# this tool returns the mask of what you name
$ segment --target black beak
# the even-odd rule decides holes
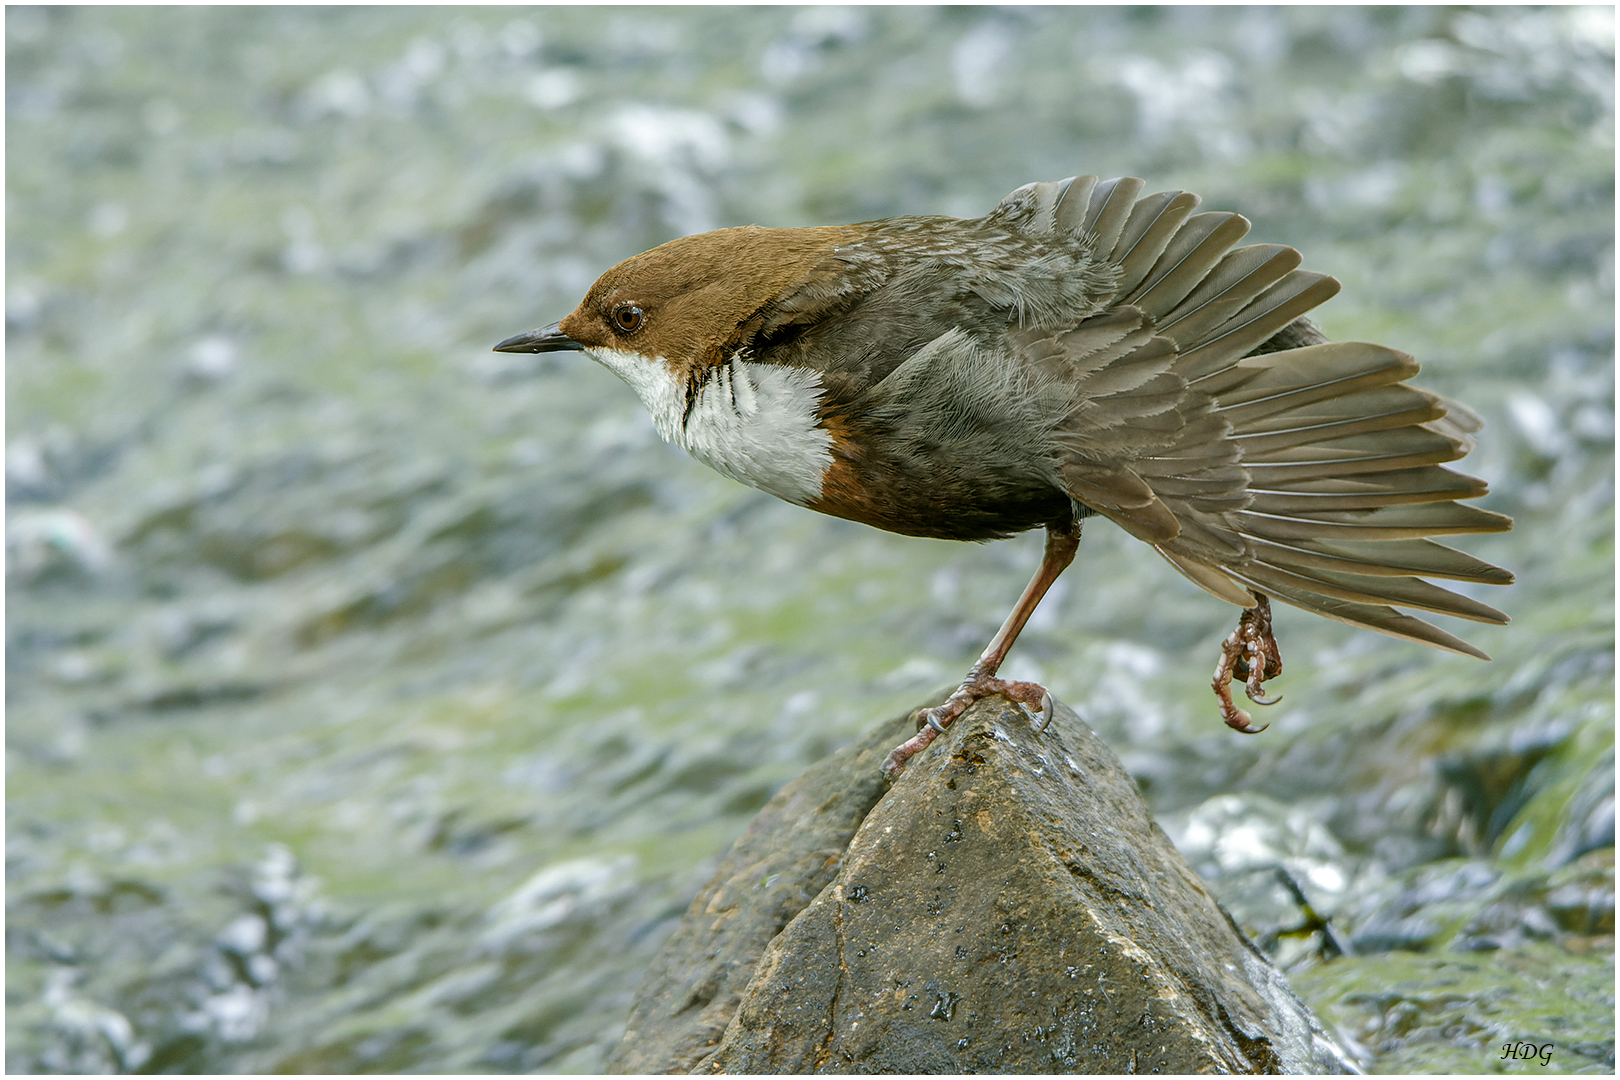
[[[582,351],[587,347],[563,333],[559,328],[559,324],[555,322],[547,326],[515,335],[504,340],[495,346],[493,352],[538,353],[558,351]]]

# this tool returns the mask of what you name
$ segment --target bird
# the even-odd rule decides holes
[[[611,370],[639,394],[662,437],[723,474],[805,508],[909,536],[985,542],[1044,527],[1042,564],[966,678],[943,703],[917,712],[918,733],[890,753],[882,767],[893,778],[977,699],[1002,694],[1043,727],[1055,703],[1041,685],[998,678],[1000,666],[1045,593],[1076,557],[1083,521],[1104,517],[1152,548],[1199,588],[1243,610],[1221,649],[1212,683],[1222,720],[1239,732],[1263,731],[1231,698],[1235,678],[1254,702],[1271,705],[1262,684],[1282,673],[1269,602],[1273,598],[1341,622],[1489,661],[1480,649],[1399,607],[1503,625],[1505,613],[1425,579],[1510,585],[1513,574],[1432,538],[1510,530],[1512,518],[1465,503],[1488,493],[1485,482],[1444,467],[1471,451],[1482,420],[1463,405],[1409,384],[1420,368],[1411,355],[1379,344],[1329,341],[1307,314],[1341,289],[1333,277],[1301,269],[1302,255],[1285,244],[1241,244],[1252,224],[1235,211],[1198,211],[1200,197],[1177,189],[1145,195],[1143,179],[1084,176],[1020,186],[982,217],[904,216],[843,226],[726,228],[677,238],[608,268],[566,318],[500,341],[497,352],[580,352]]]

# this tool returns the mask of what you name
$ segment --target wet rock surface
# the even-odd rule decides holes
[[[767,946],[837,875],[852,836],[890,786],[878,768],[890,749],[915,731],[908,715],[901,715],[812,766],[773,797],[727,854],[711,881],[698,893],[679,926],[663,946],[638,989],[624,1037],[607,1061],[608,1072],[633,1074],[689,1072],[716,1048],[731,1021]]]
[[[967,713],[866,814],[845,851],[814,850],[815,872],[803,872],[805,846],[836,838],[870,794],[875,765],[904,728],[892,723],[807,773],[762,813],[666,945],[642,989],[613,1066],[624,1071],[773,1072],[1345,1072],[1348,1061],[1266,959],[1246,941],[1155,823],[1130,778],[1096,736],[1065,706],[1040,734],[1006,701],[990,698]],[[721,929],[729,924],[756,928],[747,944],[758,947],[766,927],[782,924],[795,898],[802,905],[754,964]],[[823,792],[814,841],[806,839],[802,809]],[[804,905],[808,890],[832,869],[837,874]]]

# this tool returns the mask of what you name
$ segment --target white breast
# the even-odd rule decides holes
[[[709,373],[689,411],[686,389],[662,358],[650,361],[640,354],[598,349],[590,353],[633,387],[645,403],[661,435],[721,473],[801,506],[821,496],[823,475],[831,463],[831,435],[816,423],[816,411],[823,393],[817,374],[807,369],[744,361],[739,355]]]

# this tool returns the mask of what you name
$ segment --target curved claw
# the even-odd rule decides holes
[[[1021,700],[1015,700],[1016,705],[1029,722],[1032,731],[1037,733],[1043,730],[1050,719],[1052,710],[1052,700],[1049,692],[1043,692],[1042,700],[1039,708],[1035,708]]]
[[[1269,728],[1269,722],[1258,727],[1254,726],[1249,715],[1241,710],[1234,710],[1237,718],[1241,718],[1242,724],[1234,722],[1234,718],[1228,717],[1225,722],[1234,730],[1244,734],[1258,734]]]
[[[1218,703],[1224,723],[1235,731],[1245,734],[1258,734],[1269,728],[1269,723],[1254,727],[1250,714],[1236,707],[1232,699],[1230,688],[1227,684],[1217,682],[1215,689]]]
[[[1268,698],[1260,688],[1245,684],[1245,693],[1251,701],[1257,705],[1266,706],[1274,705],[1282,700],[1283,695],[1279,694],[1275,697]]]
[[[1043,731],[1053,716],[1054,706],[1053,698],[1049,691],[1044,691],[1039,712],[1031,717],[1032,730],[1036,732]]]

